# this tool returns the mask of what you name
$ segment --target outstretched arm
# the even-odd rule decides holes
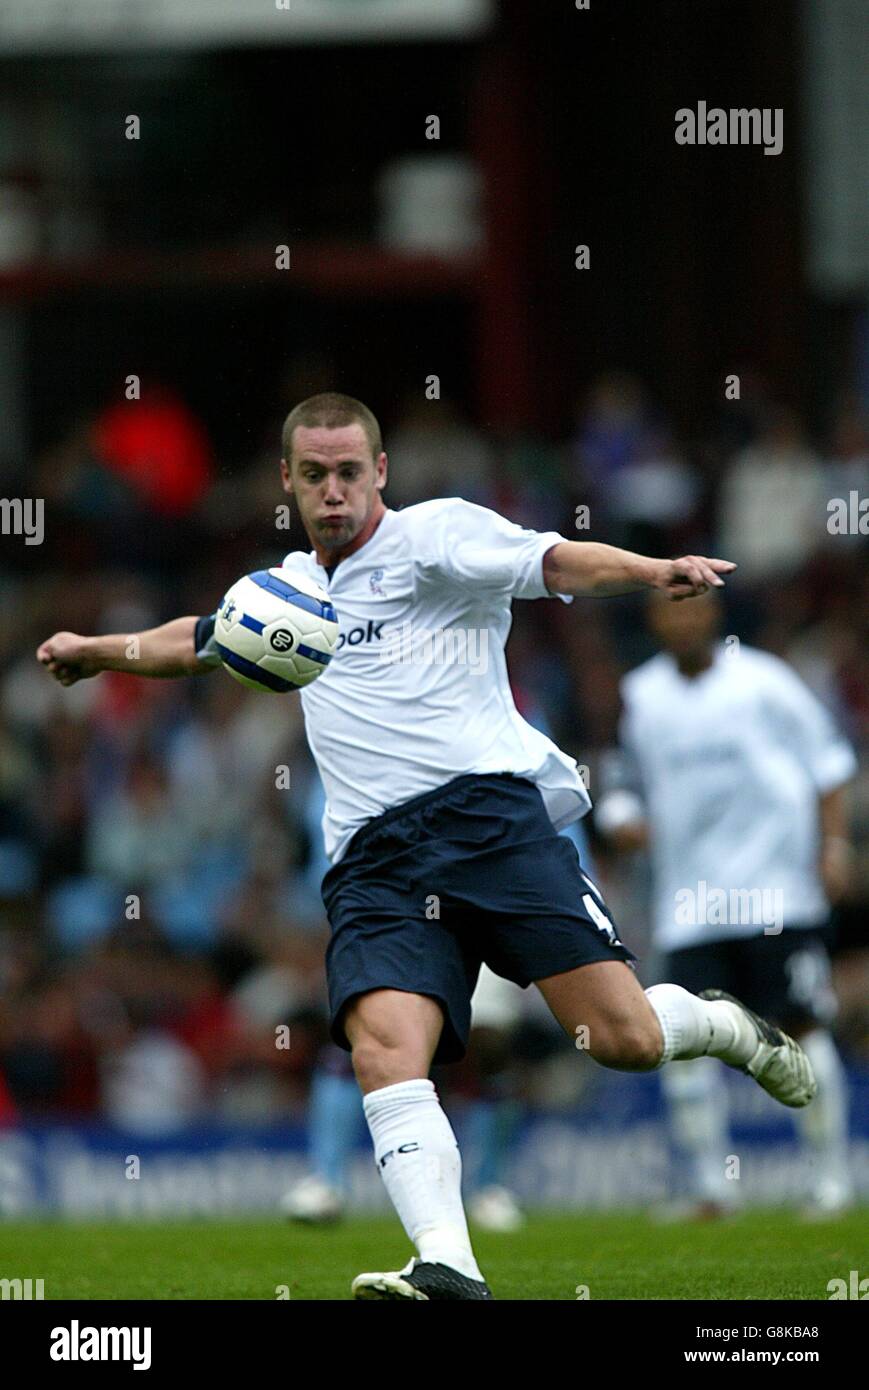
[[[197,660],[195,649],[196,617],[181,617],[156,628],[136,634],[87,637],[69,632],[58,632],[41,644],[36,653],[37,658],[62,685],[69,686],[82,679],[110,669],[150,677],[175,677],[199,673],[210,668]]]
[[[736,567],[734,563],[695,555],[672,560],[655,559],[600,543],[564,541],[551,547],[544,556],[543,567],[544,582],[551,593],[604,596],[621,594],[644,588],[660,589],[674,600],[697,596],[711,588],[724,586],[721,575],[730,574]]]

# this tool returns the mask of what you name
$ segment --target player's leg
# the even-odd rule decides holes
[[[815,1083],[807,1057],[793,1040],[733,999],[693,994],[673,984],[659,984],[644,992],[628,963],[634,958],[621,941],[598,888],[582,869],[576,851],[554,831],[537,789],[519,783],[499,798],[506,811],[512,801],[513,814],[500,816],[501,863],[491,865],[482,886],[485,891],[486,918],[481,955],[493,969],[520,984],[537,983],[555,1017],[575,1041],[580,1027],[588,1029],[588,1049],[603,1065],[626,1070],[650,1070],[670,1061],[712,1056],[750,1073],[765,1090],[786,1105],[803,1106],[813,1098]],[[481,901],[480,871],[460,886],[469,908]]]
[[[405,1271],[361,1275],[353,1283],[356,1298],[490,1297],[472,1250],[461,1195],[461,1158],[455,1136],[428,1075],[444,1023],[443,1010],[435,998],[392,989],[377,989],[353,998],[344,1013],[343,1028],[349,1041],[378,1166],[389,1195],[424,1268],[422,1280],[413,1260]],[[455,1272],[468,1284],[477,1288],[459,1286]],[[449,1292],[451,1282],[459,1287]]]
[[[854,1190],[849,1159],[849,1103],[847,1079],[842,1061],[832,1034],[828,1029],[815,1026],[809,1032],[796,1031],[800,1044],[810,1061],[818,1084],[818,1092],[813,1104],[794,1116],[810,1166],[808,1217],[831,1217],[848,1208],[854,1202]]]
[[[347,1167],[359,1134],[363,1118],[361,1098],[350,1060],[344,1052],[330,1043],[319,1055],[312,1076],[307,1108],[308,1151],[311,1171],[291,1188],[282,1199],[281,1207],[286,1216],[293,1220],[306,1223],[327,1223],[337,1220],[343,1215],[346,1196]]]
[[[665,1103],[670,1137],[685,1166],[677,1168],[671,1201],[659,1210],[657,1220],[709,1220],[728,1215],[735,1207],[733,1182],[728,1182],[726,1161],[729,1151],[729,1101],[723,1065],[714,1058],[702,1058],[672,1062],[661,1069],[661,1088]]]
[[[553,1014],[568,1035],[602,1065],[621,1070],[651,1070],[658,1066],[662,1058],[664,1043],[660,1023],[631,967],[622,960],[594,962],[540,979],[535,982]]]
[[[350,1044],[354,1071],[363,1097],[385,1087],[428,1076],[443,1026],[443,1011],[437,1000],[431,997],[402,990],[384,988],[371,990],[352,999],[344,1010],[343,1027]]]
[[[359,1093],[351,1068],[342,1069],[347,1060],[345,1055],[334,1048],[337,1057],[334,1063],[329,1057],[330,1066],[319,1065],[314,1074],[309,1108],[310,1120],[310,1150],[312,1167],[325,1183],[342,1195],[346,1190],[348,1161],[361,1130],[362,1114]]]
[[[774,935],[759,936],[744,944],[747,1001],[794,1035],[810,1060],[819,1087],[813,1104],[794,1116],[809,1168],[807,1216],[822,1218],[833,1216],[853,1202],[853,1185],[848,1152],[848,1090],[844,1068],[830,1029],[837,1010],[830,966],[830,929],[826,927],[791,928]]]
[[[429,1076],[431,1064],[458,1061],[466,1050],[471,1019],[470,1000],[481,961],[475,943],[459,940],[449,890],[453,856],[442,843],[452,821],[456,788],[451,783],[371,822],[354,836],[345,855],[323,880],[323,895],[332,930],[327,956],[331,1035],[336,1043],[351,1052],[379,1170],[397,1212],[419,1253],[402,1272],[359,1275],[353,1286],[356,1298],[465,1299],[492,1298],[473,1257],[461,1196],[461,1160],[454,1135]]]
[[[516,1033],[528,1007],[528,994],[511,980],[501,977],[483,963],[472,1000],[472,1028],[469,1054],[479,1079],[480,1094],[470,1108],[469,1131],[480,1159],[475,1186],[467,1206],[472,1222],[484,1229],[504,1232],[519,1229],[524,1219],[517,1197],[506,1184],[506,1167],[519,1127],[523,1106],[510,1089],[511,1071],[509,1064],[515,1045]],[[592,863],[587,839],[580,820],[560,830],[559,837],[573,846],[577,859],[587,866]]]
[[[723,1066],[711,1057],[672,1063],[661,1070],[661,1088],[665,1102],[671,1139],[684,1164],[685,1189],[659,1212],[660,1219],[685,1218],[708,1219],[729,1213],[734,1207],[734,1184],[728,1180],[726,1159],[729,1151],[729,1099]],[[712,941],[671,951],[661,962],[661,977],[695,994],[711,984],[739,993],[738,982],[733,976],[732,942]]]
[[[672,1061],[712,1056],[753,1076],[763,1088],[783,1103],[794,1107],[808,1104],[817,1089],[808,1059],[793,1040],[734,999],[719,997],[719,991],[706,991],[699,997],[674,984],[658,984],[644,991],[627,963],[597,962],[536,981],[552,1011],[569,1035],[575,1037],[580,1026],[588,1029],[588,1050],[602,1064],[619,1069],[648,1070]]]
[[[507,1185],[507,1167],[521,1116],[521,1105],[511,1088],[512,1072],[511,1065],[514,1037],[521,1020],[525,995],[515,984],[496,975],[483,964],[471,1002],[472,1024],[468,1056],[475,1083],[475,1093],[468,1106],[467,1130],[468,1140],[478,1157],[468,1202],[468,1212],[472,1222],[483,1229],[498,1232],[514,1231],[523,1225],[523,1216],[517,1198]]]

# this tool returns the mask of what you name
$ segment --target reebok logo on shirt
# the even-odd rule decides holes
[[[340,650],[344,645],[357,646],[364,642],[368,643],[382,639],[382,630],[385,619],[379,622],[369,619],[366,627],[354,627],[346,633],[341,632],[335,650]]]

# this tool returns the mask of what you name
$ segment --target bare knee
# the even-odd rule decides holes
[[[427,1073],[428,1068],[409,1060],[407,1051],[399,1046],[364,1035],[352,1046],[352,1061],[356,1077],[363,1094],[406,1080],[411,1080]]]
[[[577,1047],[588,1051],[599,1064],[617,1069],[642,1071],[656,1067],[662,1056],[663,1040],[657,1017],[634,974],[624,962],[605,961],[590,964],[538,981],[538,986],[550,1008],[569,1036],[575,1037]]]
[[[344,1029],[351,1044],[353,1066],[361,1090],[365,1094],[383,1087],[427,1076],[442,1026],[442,1014],[435,1000],[409,994],[396,996],[396,991],[376,991],[351,1001],[344,1016]]]
[[[589,1047],[590,1054],[599,1064],[615,1069],[633,1071],[644,1071],[654,1069],[661,1059],[663,1044],[659,1026],[653,1014],[650,1018],[639,1020],[633,1019],[609,1023],[590,1030]]]

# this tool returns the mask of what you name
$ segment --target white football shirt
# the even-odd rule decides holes
[[[312,552],[291,552],[282,564],[309,576],[328,590],[340,623],[339,646],[323,676],[300,692],[308,740],[323,782],[327,803],[323,820],[326,854],[337,863],[353,834],[370,819],[407,800],[436,789],[460,775],[510,772],[536,783],[556,830],[585,814],[591,805],[574,761],[519,716],[510,691],[504,649],[511,625],[511,600],[549,597],[541,572],[544,553],[565,538],[555,532],[541,533],[521,528],[492,511],[455,497],[424,502],[398,511],[388,509],[370,540],[328,573]],[[203,662],[219,662],[212,639],[197,653]]]
[[[659,654],[623,679],[622,744],[635,771],[650,830],[655,944],[667,950],[723,939],[822,923],[830,910],[818,873],[819,838],[818,797],[848,781],[857,769],[854,754],[826,710],[786,663],[766,652],[741,645],[736,651],[720,644],[711,667],[692,679],[682,675],[670,654]]]

